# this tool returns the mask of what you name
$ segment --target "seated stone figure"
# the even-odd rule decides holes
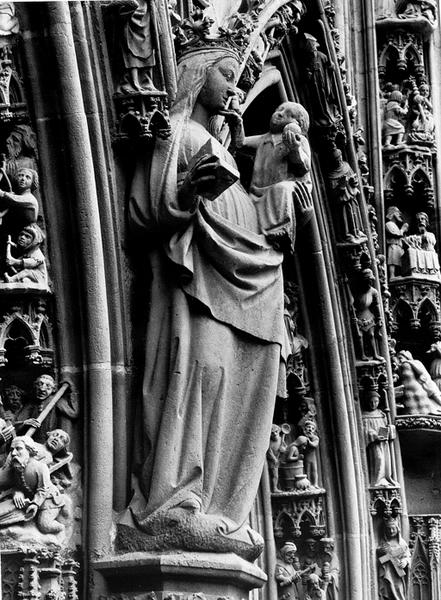
[[[61,532],[65,527],[63,523],[57,520],[64,507],[65,499],[58,489],[51,481],[49,468],[45,462],[37,459],[38,449],[34,441],[29,436],[18,436],[11,442],[11,450],[4,466],[0,471],[0,490],[7,490],[0,502],[0,528],[28,521],[35,520],[38,530],[44,534]]]
[[[412,354],[408,351],[402,350],[397,354],[398,370],[401,385],[395,387],[395,396],[397,400],[402,402],[401,407],[406,414],[437,414],[441,413],[441,393],[435,382],[431,378],[427,370],[422,362],[413,358]]]
[[[17,244],[13,243],[9,238],[7,243],[8,247],[6,261],[7,267],[13,271],[14,274],[4,273],[4,278],[7,283],[15,283],[30,284],[43,288],[47,288],[48,281],[46,264],[46,260],[40,248],[45,238],[44,234],[37,224],[31,223],[22,229],[17,238]],[[17,247],[17,256],[13,257],[10,251],[11,246]]]
[[[257,148],[250,190],[255,203],[266,207],[266,211],[258,211],[262,231],[273,239],[287,234],[294,245],[294,198],[300,213],[305,219],[311,215],[312,205],[310,197],[312,186],[310,174],[311,164],[311,151],[306,135],[309,128],[309,116],[303,106],[294,102],[285,102],[276,109],[271,117],[269,131],[265,134],[245,138],[245,145]],[[293,202],[283,202],[287,195],[291,195]],[[282,210],[288,211],[284,218],[280,218]]]

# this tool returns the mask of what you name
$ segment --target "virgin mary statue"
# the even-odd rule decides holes
[[[209,131],[213,117],[226,112],[228,102],[234,94],[239,65],[235,53],[219,47],[187,55],[178,66],[178,95],[171,109],[171,139],[156,142],[151,165],[141,157],[136,169],[131,192],[131,216],[151,243],[147,259],[150,263],[151,281],[143,392],[142,421],[143,459],[137,474],[141,494],[130,505],[136,530],[120,525],[120,538],[130,538],[131,549],[158,549],[175,548],[235,553],[252,560],[262,551],[262,538],[246,524],[257,491],[270,435],[275,397],[277,393],[284,335],[283,306],[282,254],[271,246],[259,229],[257,207],[238,180],[212,200],[203,197],[219,185],[216,157],[236,167],[233,157]],[[210,140],[213,151],[195,162],[194,156]],[[286,209],[280,208],[285,220]]]

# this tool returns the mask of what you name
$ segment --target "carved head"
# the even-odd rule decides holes
[[[367,402],[368,409],[372,411],[377,409],[379,405],[380,400],[380,396],[379,393],[374,390],[371,390],[368,395]]]
[[[67,432],[61,429],[56,429],[47,433],[46,445],[52,454],[56,454],[67,448],[70,442],[70,437]]]
[[[36,400],[41,402],[47,399],[55,390],[55,382],[52,376],[48,374],[42,374],[34,381],[33,388]]]
[[[280,551],[280,554],[282,559],[285,563],[292,564],[294,561],[296,557],[297,548],[294,542],[286,542],[283,546]]]
[[[308,444],[308,438],[305,436],[301,435],[296,438],[296,439],[293,443],[298,449],[302,453],[306,448]]]
[[[15,177],[17,190],[22,193],[28,190],[32,192],[36,191],[39,183],[38,176],[37,172],[33,169],[23,167],[18,170]]]
[[[390,101],[392,101],[400,103],[403,101],[403,95],[400,91],[396,90],[394,90],[393,92],[392,90],[390,97]]]
[[[37,453],[37,449],[34,440],[28,436],[17,436],[12,440],[10,454],[13,468],[20,470],[26,466],[31,456],[35,456]]]
[[[45,238],[44,233],[36,223],[32,223],[27,226],[23,228],[20,232],[17,237],[17,243],[21,250],[24,250],[41,245]]]
[[[311,557],[312,556],[317,552],[317,540],[313,538],[309,538],[305,540],[305,551],[307,555]]]
[[[14,385],[9,385],[4,389],[5,402],[6,408],[9,409],[15,413],[20,410],[23,404],[23,399],[25,394],[24,390]]]
[[[285,126],[291,123],[297,123],[300,128],[300,133],[306,135],[309,128],[309,115],[303,106],[295,102],[284,102],[275,110],[270,120],[270,131],[273,133],[278,133],[282,132]]]
[[[203,106],[210,116],[216,115],[226,108],[230,98],[236,95],[236,83],[238,75],[239,63],[231,56],[224,56],[207,69],[205,81],[196,102]]]
[[[317,426],[314,420],[310,419],[312,420],[307,420],[303,425],[303,430],[306,436],[308,436],[316,434],[317,430]]]
[[[401,351],[397,353],[397,359],[399,364],[401,365],[409,361],[413,360],[413,356],[410,352],[405,350],[401,350]]]
[[[320,590],[320,578],[317,574],[313,573],[307,576],[307,591],[310,592],[316,590]]]
[[[418,212],[416,215],[416,220],[418,228],[426,230],[429,224],[429,218],[426,212]]]
[[[331,554],[334,552],[335,547],[335,543],[333,538],[322,538],[320,541],[322,545],[322,549],[324,553]]]
[[[281,436],[281,427],[276,424],[272,424],[271,433],[271,440],[275,441],[276,440]]]
[[[391,517],[384,520],[384,537],[388,540],[395,538],[399,536],[399,530],[400,530],[398,521],[395,517]]]
[[[394,220],[398,222],[403,222],[404,218],[402,213],[401,212],[398,207],[394,206],[390,206],[387,211],[386,216],[386,220]]]

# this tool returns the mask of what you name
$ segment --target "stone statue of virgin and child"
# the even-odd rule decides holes
[[[160,550],[177,548],[192,551],[233,552],[251,561],[263,550],[263,538],[248,526],[248,518],[257,493],[271,431],[275,398],[284,386],[284,352],[286,344],[282,266],[283,254],[268,241],[269,233],[295,235],[295,205],[298,215],[313,214],[309,180],[305,179],[309,166],[309,145],[305,141],[308,115],[300,105],[289,103],[295,112],[273,123],[274,145],[267,150],[274,153],[283,141],[287,149],[284,154],[280,146],[274,160],[291,161],[293,168],[282,169],[286,182],[269,181],[266,207],[264,185],[257,195],[247,192],[237,178],[226,188],[219,180],[219,161],[236,170],[234,158],[211,133],[212,119],[220,115],[240,126],[240,117],[227,107],[235,94],[239,68],[238,58],[232,50],[216,47],[184,56],[178,67],[178,93],[170,112],[172,136],[167,140],[157,140],[152,157],[139,155],[131,190],[131,217],[144,236],[151,278],[140,436],[137,448],[139,459],[134,497],[118,525],[117,543],[122,550]],[[295,120],[296,109],[304,117],[300,125]],[[210,153],[196,156],[202,147],[211,148]],[[288,120],[293,133],[284,130]]]

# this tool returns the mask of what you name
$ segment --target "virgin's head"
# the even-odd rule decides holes
[[[238,75],[239,65],[237,61],[231,56],[224,56],[207,69],[206,74],[205,81],[198,95],[197,102],[202,105],[210,116],[214,116],[227,107],[230,98],[236,94],[236,83]]]

